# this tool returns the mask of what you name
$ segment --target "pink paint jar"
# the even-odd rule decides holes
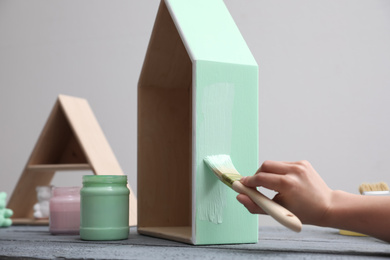
[[[54,187],[52,197],[50,200],[50,232],[53,234],[79,234],[80,222],[80,191],[81,187]]]

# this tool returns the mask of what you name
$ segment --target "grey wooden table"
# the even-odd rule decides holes
[[[0,228],[0,259],[205,259],[308,259],[367,259],[390,258],[390,244],[381,241],[370,237],[352,237],[339,235],[338,230],[332,229],[304,226],[303,231],[297,234],[282,227],[260,227],[259,232],[259,240],[257,244],[214,245],[204,246],[194,246],[172,241],[139,235],[134,226],[130,230],[129,239],[120,241],[110,241],[92,242],[79,240],[79,236],[50,235],[46,226],[13,226],[8,228]]]

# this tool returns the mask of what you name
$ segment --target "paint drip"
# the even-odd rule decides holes
[[[222,183],[218,182],[214,186],[206,196],[205,196],[201,207],[198,208],[199,218],[202,220],[208,221],[217,224],[221,224],[223,221],[223,210],[226,205],[225,194],[226,187]]]

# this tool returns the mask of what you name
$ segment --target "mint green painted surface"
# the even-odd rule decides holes
[[[258,239],[258,217],[249,213],[236,199],[236,193],[216,178],[203,160],[206,156],[218,154],[229,154],[236,168],[242,176],[254,174],[258,167],[258,70],[257,66],[240,65],[206,61],[196,61],[195,66],[196,108],[196,135],[195,139],[196,161],[196,182],[195,187],[196,191],[195,244],[244,243],[256,243]]]
[[[216,61],[237,64],[258,65],[257,64],[239,31],[227,8],[222,0],[165,0],[167,6],[186,47],[192,61],[200,60]]]
[[[203,161],[206,156],[218,154],[229,154],[235,166],[242,176],[254,174],[258,167],[258,66],[229,12],[222,0],[164,0],[193,64],[192,86],[193,90],[193,175],[193,203],[193,244],[257,243],[258,239],[258,217],[249,213],[236,199],[236,193],[217,179],[208,167]]]
[[[114,175],[85,175],[83,178],[83,187],[80,192],[80,238],[84,240],[119,240],[128,238],[129,228],[129,190],[127,187],[127,176],[125,175],[118,176]]]

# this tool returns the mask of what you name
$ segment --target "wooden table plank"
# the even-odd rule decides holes
[[[138,234],[135,227],[130,227],[129,239],[117,241],[81,241],[78,235],[51,235],[45,226],[13,226],[8,228],[0,228],[0,259],[6,258],[49,259],[57,258],[72,259],[79,258],[98,259],[220,259],[279,259],[283,258],[294,259],[306,258],[311,259],[377,259],[390,256],[390,244],[381,241],[370,237],[351,237],[339,235],[337,230],[333,229],[305,226],[302,232],[297,234],[282,227],[261,227],[259,231],[259,243],[252,244],[195,246],[178,242],[145,236]]]

